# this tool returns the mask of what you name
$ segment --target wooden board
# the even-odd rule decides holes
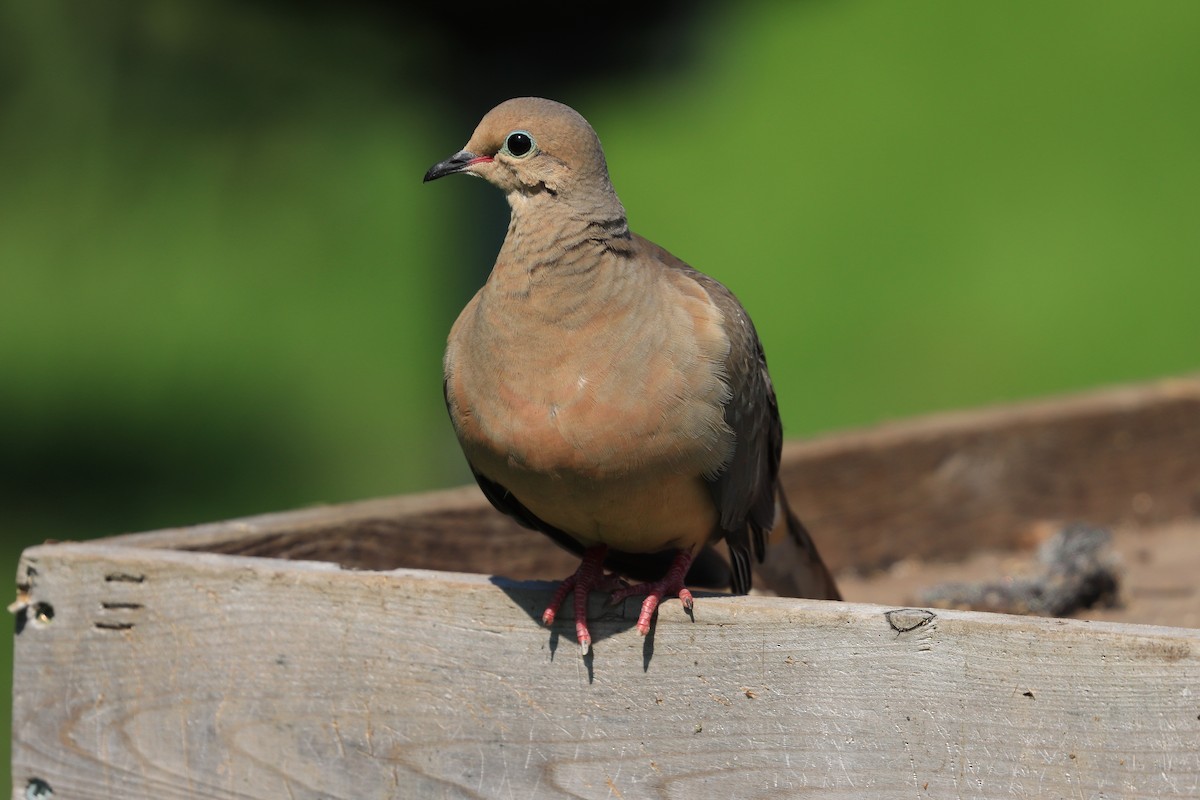
[[[665,604],[652,637],[642,639],[632,628],[637,609],[632,603],[594,620],[595,658],[581,661],[564,622],[550,632],[535,622],[550,589],[473,576],[405,570],[387,573],[341,570],[336,565],[94,544],[32,547],[21,560],[22,608],[16,640],[13,749],[14,797],[113,798],[521,798],[934,797],[1179,797],[1200,795],[1200,631],[753,597],[698,597],[694,623],[675,601]]]
[[[1004,549],[1028,543],[1035,529],[1049,522],[1083,521],[1102,526],[1150,526],[1200,517],[1200,379],[1192,376],[981,410],[948,413],[785,446],[784,481],[795,508],[802,511],[825,557],[835,567],[878,568],[906,558],[953,560],[982,549]]]
[[[1032,530],[1050,522],[1080,520],[1100,525],[1154,525],[1175,520],[1200,518],[1200,378],[1179,378],[979,411],[949,413],[785,445],[781,474],[794,508],[807,523],[832,569],[872,570],[906,558],[953,560],[983,548],[1009,548],[1028,543]],[[499,574],[514,578],[558,578],[572,572],[578,560],[498,513],[474,487],[310,509],[180,529],[110,539],[126,545],[330,561],[352,568],[383,569],[406,567]],[[788,593],[789,549],[783,546],[758,573],[755,586]]]

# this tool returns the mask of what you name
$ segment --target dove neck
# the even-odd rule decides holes
[[[589,203],[566,203],[551,195],[523,196],[512,200],[512,215],[508,232],[486,286],[488,294],[504,296],[544,319],[600,307],[620,300],[636,292],[645,275],[635,268],[633,239],[622,207],[615,195],[610,192]]]

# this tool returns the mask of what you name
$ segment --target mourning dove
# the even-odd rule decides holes
[[[783,433],[761,343],[747,314],[730,290],[629,229],[624,209],[612,187],[598,137],[583,116],[563,104],[540,98],[517,98],[500,104],[485,116],[464,148],[428,170],[425,182],[456,173],[479,176],[503,190],[511,207],[511,222],[490,276],[452,325],[444,360],[444,396],[455,431],[480,488],[497,508],[583,557],[579,569],[561,584],[542,620],[551,625],[562,602],[573,591],[577,639],[585,655],[592,643],[585,616],[588,592],[614,582],[604,567],[645,582],[616,589],[612,602],[645,594],[637,626],[646,635],[660,600],[677,595],[689,611],[693,601],[684,581],[731,585],[736,594],[751,588],[750,555],[763,559],[765,538],[781,509],[792,539],[802,550],[797,585],[809,597],[840,599],[837,588],[804,527],[789,510],[777,479]],[[723,538],[728,544],[732,571],[709,546]]]

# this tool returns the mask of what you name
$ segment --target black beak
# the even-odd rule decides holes
[[[428,182],[452,174],[460,172],[473,161],[479,157],[475,154],[464,150],[432,166],[424,175],[423,182]]]

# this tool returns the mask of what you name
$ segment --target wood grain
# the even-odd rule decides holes
[[[1200,795],[1200,631],[753,597],[698,597],[693,623],[675,602],[666,603],[651,639],[636,635],[634,604],[597,616],[594,660],[580,661],[566,622],[549,632],[535,622],[549,587],[411,570],[386,573],[342,570],[334,565],[96,544],[62,544],[31,548],[21,562],[24,608],[16,644],[13,750],[14,798],[38,781],[65,798],[462,798],[957,797],[1159,797]]]

